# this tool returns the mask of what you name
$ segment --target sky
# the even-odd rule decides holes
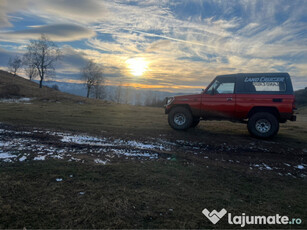
[[[295,90],[307,87],[307,0],[207,0],[145,0],[141,1],[125,0],[0,0],[0,69],[6,69],[9,57],[23,54],[30,39],[37,39],[44,33],[62,49],[62,57],[56,65],[56,74],[51,80],[66,82],[80,82],[80,69],[90,60],[101,65],[108,85],[122,85],[145,89],[178,92],[198,92],[207,86],[216,75],[252,72],[287,72],[291,75]]]

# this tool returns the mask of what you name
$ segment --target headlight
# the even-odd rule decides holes
[[[166,99],[166,105],[168,105],[172,103],[174,99],[174,97],[169,97],[167,98]]]

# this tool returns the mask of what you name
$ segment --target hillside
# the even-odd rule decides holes
[[[60,101],[85,102],[89,102],[92,100],[79,96],[72,95],[55,90],[46,86],[42,86],[44,87],[40,89],[38,84],[32,81],[23,78],[18,76],[14,76],[8,72],[0,70],[0,98],[11,99],[23,97],[30,98],[38,100],[47,101],[51,101],[55,102]]]
[[[305,106],[307,106],[307,87],[304,89],[300,89],[302,90],[295,91],[296,103],[298,107]]]

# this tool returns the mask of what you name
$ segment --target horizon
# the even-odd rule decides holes
[[[80,68],[85,65],[87,60],[91,60],[102,65],[106,79],[106,84],[116,86],[120,84],[138,89],[179,93],[195,93],[206,87],[216,75],[246,72],[288,72],[292,78],[294,90],[303,89],[307,86],[307,18],[305,14],[307,7],[306,1],[229,1],[225,2],[217,1],[148,1],[102,1],[96,0],[84,1],[80,0],[52,1],[17,0],[13,1],[3,0],[0,4],[0,68],[5,70],[10,57],[23,54],[30,39],[38,39],[43,32],[62,49],[63,56],[56,66],[56,77],[52,79],[45,79],[61,82],[75,82],[79,81]],[[23,75],[22,71],[18,74]]]

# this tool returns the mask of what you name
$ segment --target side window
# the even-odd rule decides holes
[[[235,83],[233,82],[227,82],[225,83],[221,83],[216,89],[216,93],[221,94],[233,94],[234,92]]]
[[[215,80],[215,81],[210,87],[207,91],[206,94],[212,94],[218,86],[220,83],[218,80]]]
[[[221,79],[219,80],[215,80],[215,81],[210,87],[207,91],[206,94],[232,94],[234,93],[235,85],[235,80],[229,79]]]
[[[257,76],[253,77],[245,77],[238,87],[238,92],[241,93],[255,93],[260,92],[264,93],[268,92],[269,93],[280,92],[284,92],[287,90],[286,87],[286,81],[284,77],[260,77],[262,76],[256,77]]]
[[[252,84],[256,87],[255,88],[256,92],[260,91],[263,92],[267,91],[274,92],[282,92],[286,91],[286,87],[285,82],[256,82]]]

